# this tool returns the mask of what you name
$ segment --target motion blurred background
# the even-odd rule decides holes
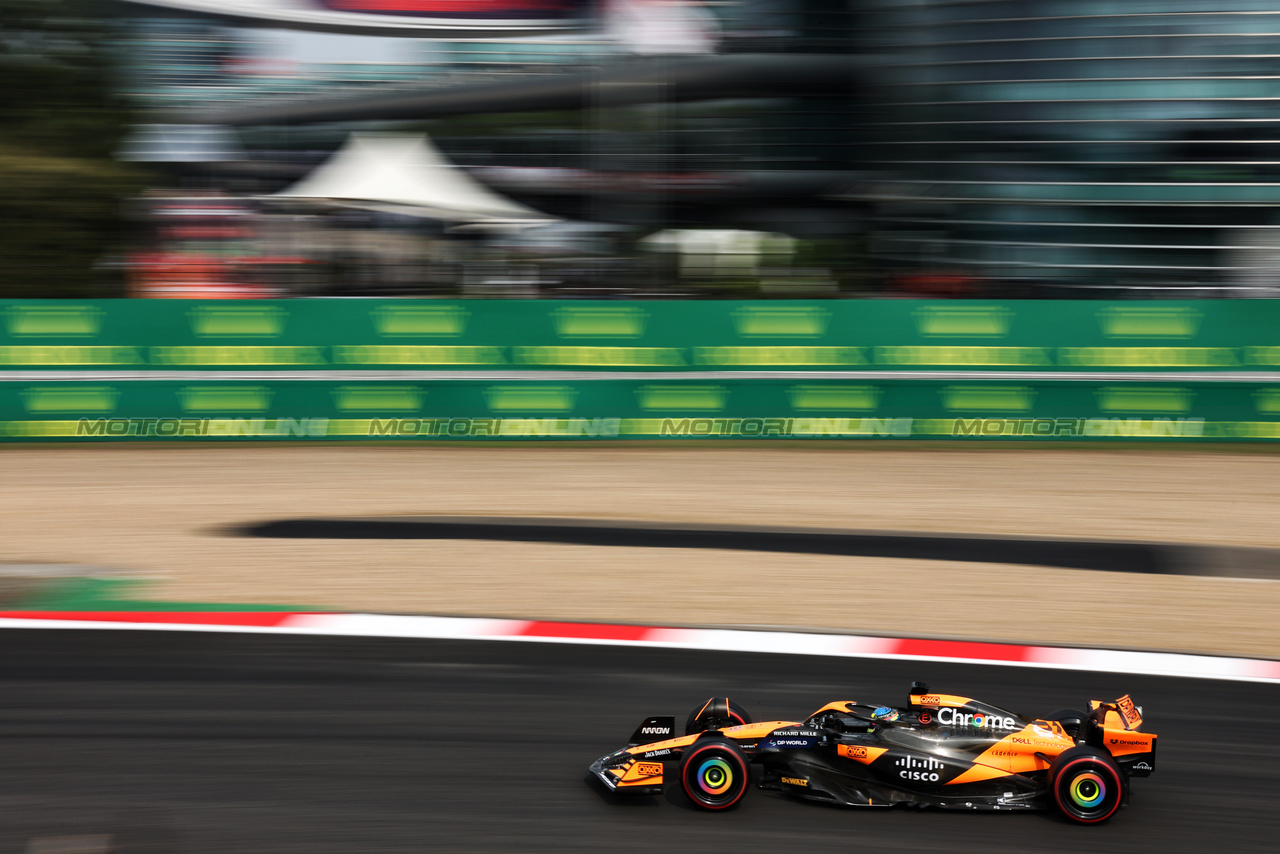
[[[140,620],[320,610],[937,637],[992,657],[1007,643],[1260,657],[1268,673],[1280,657],[1280,480],[1269,444],[1280,439],[1280,304],[1199,300],[1280,296],[1280,0],[276,0],[0,0],[0,597],[10,642],[0,646],[0,853],[570,851],[675,847],[769,852],[850,840],[889,850],[1078,851],[1080,838],[1036,816],[1020,826],[905,814],[874,823],[763,798],[728,824],[677,809],[621,809],[583,788],[585,765],[646,715],[723,694],[764,715],[793,715],[848,692],[893,701],[916,678],[1014,707],[1046,710],[1132,692],[1161,734],[1161,772],[1107,836],[1113,851],[1273,851],[1280,758],[1271,732],[1276,684],[961,664],[716,654],[506,644],[17,629],[50,614]],[[821,528],[912,542],[912,553],[795,553],[569,541],[276,538],[245,534],[274,522],[370,518],[550,519],[591,530]],[[1032,543],[1051,553],[1042,565],[955,555],[956,542]],[[1116,546],[1149,562],[1089,568],[1057,559],[1054,548]],[[704,302],[533,302],[533,298]]]
[[[6,0],[0,17],[0,297],[116,296],[169,297],[360,295],[564,297],[1133,297],[1274,296],[1277,288],[1280,113],[1276,112],[1280,5],[1270,0],[1207,5],[1196,0],[566,0],[111,0]]]

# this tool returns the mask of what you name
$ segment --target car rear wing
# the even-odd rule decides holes
[[[1112,702],[1107,702],[1095,700],[1090,700],[1091,717],[1095,718],[1100,725],[1120,724],[1127,731],[1137,731],[1141,726],[1143,721],[1141,708],[1135,705],[1128,694]]]
[[[1115,762],[1131,777],[1148,777],[1153,772],[1155,765],[1157,738],[1155,734],[1138,732],[1143,722],[1142,711],[1127,695],[1113,702],[1090,701],[1091,710],[1084,724],[1082,735],[1084,741],[1094,747],[1107,751]]]

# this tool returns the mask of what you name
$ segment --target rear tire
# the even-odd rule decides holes
[[[1049,793],[1056,807],[1071,821],[1086,824],[1097,824],[1110,820],[1123,802],[1126,782],[1123,773],[1109,755],[1092,747],[1076,747],[1058,754],[1049,771]]]
[[[1073,739],[1079,739],[1083,723],[1088,716],[1087,712],[1071,709],[1063,709],[1042,717],[1043,720],[1058,722]]]
[[[749,785],[749,765],[746,757],[736,744],[725,738],[708,737],[698,741],[687,750],[680,764],[680,778],[685,794],[696,808],[714,811],[732,808],[744,797]]]

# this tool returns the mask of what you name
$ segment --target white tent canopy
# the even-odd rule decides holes
[[[383,134],[352,134],[343,147],[310,174],[289,188],[270,197],[276,200],[326,202],[376,209],[391,210],[457,223],[504,225],[535,225],[555,222],[557,218],[527,207],[491,191],[447,160],[426,137]]]

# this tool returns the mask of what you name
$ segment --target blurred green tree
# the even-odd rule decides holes
[[[128,124],[128,110],[116,91],[111,23],[94,0],[0,0],[0,297],[119,296],[119,287],[103,265],[117,250],[122,234],[121,201],[140,187],[139,177],[111,157]]]

